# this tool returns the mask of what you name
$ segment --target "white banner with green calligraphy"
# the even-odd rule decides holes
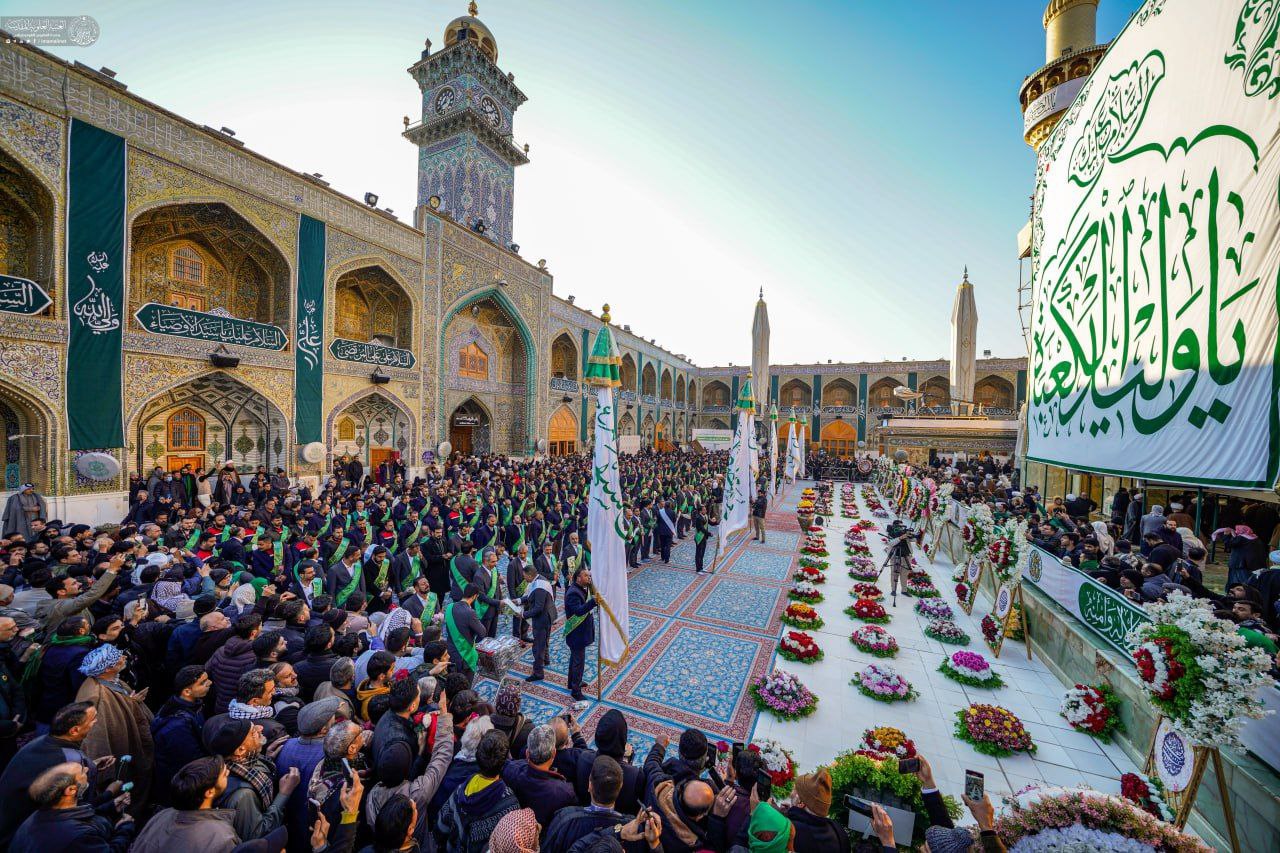
[[[721,541],[726,543],[731,533],[747,527],[751,503],[754,499],[753,458],[755,448],[753,411],[754,405],[751,394],[751,382],[749,377],[743,384],[737,405],[738,418],[727,466],[723,492],[720,533]]]
[[[1033,291],[1028,459],[1087,470],[1207,485],[1271,488],[1280,452],[1280,414],[1276,371],[1278,274],[1280,270],[1280,209],[1276,192],[1280,163],[1280,66],[1276,57],[1280,7],[1269,0],[1147,1],[1130,20],[1039,152],[1033,220]]]

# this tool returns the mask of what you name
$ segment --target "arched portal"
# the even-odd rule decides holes
[[[621,362],[620,375],[621,386],[624,391],[638,392],[636,364],[634,358],[629,352],[622,356]]]
[[[444,316],[440,356],[442,384],[445,391],[459,391],[471,396],[477,404],[497,415],[489,420],[485,435],[486,451],[522,455],[530,451],[534,434],[542,431],[533,421],[537,392],[534,381],[539,358],[528,326],[502,288],[492,287],[472,294],[456,303]],[[444,434],[452,434],[453,426],[448,407],[442,406],[439,413],[447,422],[442,425]],[[449,395],[449,399],[458,399],[459,395]]]
[[[53,480],[49,464],[52,450],[56,447],[57,437],[51,429],[52,419],[43,406],[34,402],[17,389],[0,381],[0,428],[3,432],[4,444],[4,471],[3,492],[15,491],[24,483],[29,482],[37,486],[37,491],[47,495],[52,491]]]
[[[899,381],[891,378],[883,378],[872,385],[868,392],[868,406],[869,410],[900,407],[903,403],[893,395],[893,390],[903,384]]]
[[[682,375],[677,377],[675,388],[675,401],[677,405],[683,405],[686,400],[686,385],[684,376]]]
[[[925,408],[932,407],[950,406],[951,401],[949,379],[939,376],[935,376],[924,382],[919,388],[923,396],[920,401],[920,405]]]
[[[0,150],[0,273],[35,281],[54,297],[54,203],[51,194],[24,165]]]
[[[652,363],[648,363],[644,365],[641,378],[642,386],[642,394],[646,396],[656,396],[657,390],[657,378],[656,371]]]
[[[619,435],[636,435],[636,424],[634,416],[628,411],[623,414],[618,420],[617,425],[617,431]]]
[[[368,474],[376,476],[380,464],[385,461],[405,458],[413,444],[413,418],[397,401],[377,391],[366,391],[338,404],[329,414],[326,425],[327,442],[332,461],[344,456],[359,459]]]
[[[812,399],[811,390],[807,382],[799,379],[791,379],[780,387],[779,392],[778,404],[781,411],[786,411],[793,407],[797,408],[810,406]]]
[[[454,409],[449,418],[449,439],[454,451],[469,455],[473,454],[480,455],[490,453],[491,423],[487,410],[472,397]]]
[[[646,414],[642,422],[641,441],[642,446],[651,446],[654,444],[656,427],[654,419],[651,414]]]
[[[975,384],[975,402],[984,407],[1012,411],[1014,404],[1014,389],[1012,383],[999,376],[989,375]]]
[[[578,428],[577,418],[568,406],[560,406],[550,418],[548,434],[548,453],[552,456],[570,455],[577,452]]]
[[[703,407],[720,407],[730,405],[730,389],[728,385],[718,379],[705,383],[703,390]]]
[[[661,379],[660,386],[660,395],[662,400],[670,402],[673,398],[673,386],[672,375],[669,369],[664,368]]]
[[[255,322],[289,328],[291,294],[289,265],[277,247],[235,210],[221,202],[171,204],[144,211],[134,219],[131,230],[131,263],[129,289],[130,316],[144,303],[156,303],[195,311],[220,313]]]
[[[842,378],[838,378],[824,383],[822,387],[822,403],[824,407],[847,407],[856,405],[857,399],[857,393],[852,383]]]
[[[657,423],[655,429],[654,442],[654,446],[659,449],[664,450],[673,449],[669,446],[673,435],[672,421],[670,413],[666,413]]]
[[[820,438],[821,448],[829,454],[840,457],[845,458],[855,455],[857,450],[857,429],[847,421],[842,419],[838,419],[829,422],[822,427]]]
[[[578,350],[571,337],[566,333],[561,333],[552,341],[551,356],[551,377],[556,378],[574,380],[578,379]]]
[[[335,289],[334,336],[363,343],[370,342],[385,346],[411,350],[413,339],[413,305],[410,296],[392,276],[380,266],[372,265],[345,272],[338,278]]]
[[[150,472],[156,467],[169,471],[208,469],[230,460],[241,471],[263,465],[270,469],[286,466],[290,435],[286,419],[280,409],[260,393],[229,374],[217,371],[184,381],[152,397],[131,414],[128,438],[133,443],[130,459],[139,472]]]

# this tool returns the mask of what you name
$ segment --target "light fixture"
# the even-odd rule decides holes
[[[390,382],[390,377],[382,372],[380,366],[373,371],[370,377],[370,381],[374,384],[386,384]]]
[[[377,194],[370,192],[366,192],[364,195],[364,203],[369,206],[376,207],[378,203],[379,198]]]
[[[439,210],[441,206],[441,198],[437,195],[433,195],[429,197],[428,204],[431,209],[435,210]]]
[[[407,130],[411,122],[410,117],[406,115],[407,116],[403,116],[403,124],[406,130]]]
[[[562,402],[566,404],[572,402],[572,398],[568,395],[567,394],[562,397]]]
[[[220,132],[228,136],[235,137],[236,135],[235,131],[225,126],[220,127]]]
[[[471,227],[476,233],[483,234],[486,232],[487,228],[483,218],[477,218]]]
[[[566,301],[570,304],[574,304],[575,300],[575,296],[571,294],[566,297]]]
[[[212,365],[219,368],[234,368],[238,366],[240,362],[240,358],[231,354],[225,345],[220,345],[210,353],[209,358]]]
[[[475,304],[471,306],[471,312],[473,316],[478,316],[479,312],[479,304]]]
[[[512,252],[519,254],[520,250],[520,244],[512,243],[508,245]]]
[[[548,262],[544,259],[538,259],[537,265],[539,269],[545,269]]]

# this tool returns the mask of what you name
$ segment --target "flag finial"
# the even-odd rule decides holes
[[[478,16],[478,8],[475,0],[471,0],[468,6],[468,14],[473,17]]]
[[[606,323],[611,323],[610,309],[610,305],[606,303],[603,306],[602,321]]]

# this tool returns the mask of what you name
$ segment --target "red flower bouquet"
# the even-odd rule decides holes
[[[784,624],[803,629],[817,629],[823,626],[823,621],[814,608],[802,602],[793,602],[787,606],[780,620]]]
[[[890,617],[878,601],[870,599],[858,599],[854,604],[845,609],[845,613],[853,618],[869,623],[877,623],[882,624],[890,621]]]
[[[810,664],[822,659],[824,655],[812,636],[800,631],[788,631],[780,640],[778,651],[781,656],[790,661]]]
[[[1065,692],[1059,713],[1074,729],[1104,740],[1109,739],[1113,731],[1124,730],[1119,715],[1120,698],[1107,684],[1092,686],[1078,684]]]
[[[861,582],[853,584],[850,594],[856,598],[878,599],[883,597],[883,592],[877,585],[872,583]]]

